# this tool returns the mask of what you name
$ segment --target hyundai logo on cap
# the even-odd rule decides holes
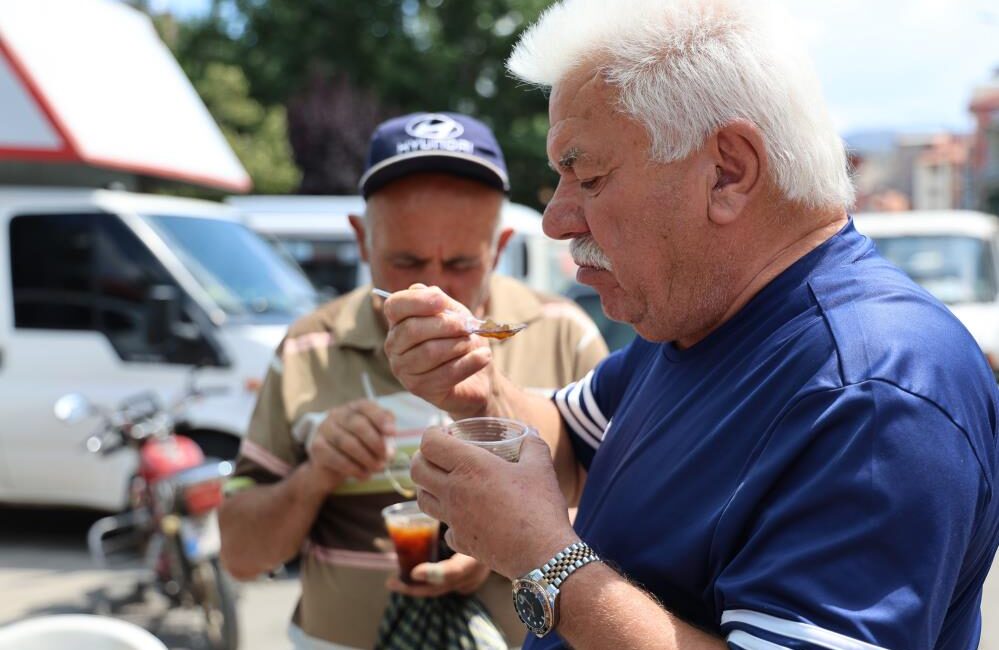
[[[377,127],[370,142],[365,171],[359,184],[361,192],[365,198],[395,180],[411,174],[431,172],[446,173],[475,180],[505,192],[509,190],[508,176],[502,152],[493,134],[485,124],[466,115],[442,112],[438,113],[416,113],[387,120]]]
[[[440,114],[426,114],[415,117],[406,125],[405,129],[408,134],[416,138],[436,139],[438,140],[458,138],[464,133],[464,127],[459,123],[446,115]]]

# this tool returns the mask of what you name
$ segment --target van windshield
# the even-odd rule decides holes
[[[879,252],[942,302],[952,304],[993,301],[996,297],[996,279],[993,259],[990,248],[984,240],[967,236],[898,236],[874,238]]]
[[[257,235],[239,223],[218,219],[154,215],[145,218],[157,231],[219,307],[231,315],[273,314],[294,316],[308,311],[316,305],[315,291],[301,272],[275,252],[273,248]]]

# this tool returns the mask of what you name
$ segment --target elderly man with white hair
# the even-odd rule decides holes
[[[414,286],[386,301],[391,328],[385,346],[395,373],[410,390],[459,417],[496,414],[504,406],[538,427],[544,439],[526,442],[519,463],[508,463],[439,431],[427,432],[413,467],[422,509],[448,523],[451,544],[512,579],[517,610],[531,632],[524,648],[664,648],[974,650],[979,645],[982,585],[998,543],[996,380],[974,341],[946,309],[878,255],[871,241],[856,231],[846,211],[853,197],[842,143],[834,131],[806,56],[793,44],[793,29],[763,12],[763,4],[720,0],[565,0],[551,7],[521,40],[508,64],[516,76],[551,90],[548,156],[561,179],[543,218],[547,234],[571,241],[581,281],[596,288],[609,317],[631,323],[642,337],[548,400],[527,393],[492,369],[489,347],[460,333],[460,306],[434,287]],[[571,524],[564,513],[578,499],[578,515]]]

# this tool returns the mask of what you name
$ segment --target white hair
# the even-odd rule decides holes
[[[844,148],[828,114],[810,59],[797,41],[789,17],[778,13],[775,7],[759,0],[562,0],[545,11],[538,21],[522,36],[507,63],[509,71],[524,81],[550,88],[581,66],[592,65],[618,92],[619,109],[646,127],[651,141],[651,159],[669,163],[690,156],[716,130],[738,119],[746,119],[760,129],[775,182],[786,198],[814,207],[850,207],[854,196]]]

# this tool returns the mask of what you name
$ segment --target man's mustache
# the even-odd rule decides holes
[[[584,235],[571,240],[569,249],[573,260],[578,266],[592,268],[607,270],[612,270],[612,265],[609,259],[595,241],[591,235]]]

